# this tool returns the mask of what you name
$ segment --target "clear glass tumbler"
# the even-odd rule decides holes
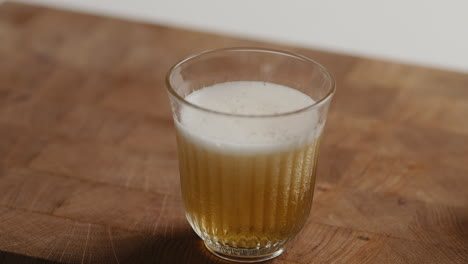
[[[183,200],[188,221],[210,251],[221,258],[241,262],[256,262],[274,258],[283,252],[287,241],[294,237],[302,228],[309,214],[313,196],[319,144],[329,105],[335,90],[334,80],[329,72],[318,63],[304,56],[283,51],[255,48],[228,48],[204,52],[187,58],[172,67],[167,76],[167,88],[172,108],[177,134],[180,176]],[[278,84],[292,88],[311,98],[312,103],[292,111],[257,115],[217,111],[201,104],[194,104],[186,100],[186,96],[205,87],[221,83],[249,81]],[[218,132],[212,133],[202,126],[192,126],[199,122],[208,122]],[[253,136],[235,137],[245,126]],[[269,135],[261,136],[267,127]],[[194,117],[198,120],[186,120]]]

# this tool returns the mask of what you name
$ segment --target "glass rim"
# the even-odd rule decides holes
[[[210,113],[227,116],[247,118],[258,118],[277,117],[293,115],[306,111],[313,108],[316,108],[324,104],[332,98],[336,90],[336,85],[334,77],[331,74],[323,65],[316,61],[303,55],[291,52],[267,48],[247,47],[231,47],[229,48],[223,48],[206,50],[189,56],[179,61],[169,68],[165,79],[166,85],[166,89],[169,93],[184,104],[199,110]],[[171,83],[170,78],[177,68],[193,60],[205,55],[216,53],[220,53],[223,52],[260,52],[276,54],[290,57],[311,63],[322,71],[330,81],[330,89],[324,97],[312,104],[296,110],[270,114],[262,114],[258,115],[252,114],[240,114],[224,112],[215,110],[191,103],[177,93]]]

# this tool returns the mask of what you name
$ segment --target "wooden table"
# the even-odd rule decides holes
[[[179,189],[174,130],[164,84],[164,76],[170,65],[190,54],[207,49],[231,46],[262,46],[298,52],[322,62],[336,76],[338,89],[332,105],[321,151],[315,197],[311,215],[302,232],[292,241],[284,254],[270,263],[284,264],[315,263],[468,263],[468,75],[464,74],[246,40],[216,35],[25,5],[7,3],[0,7],[0,248],[0,263],[226,263],[207,252],[184,218]]]

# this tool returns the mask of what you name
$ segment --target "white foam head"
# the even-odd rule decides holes
[[[245,154],[256,154],[260,153],[282,151],[311,142],[319,136],[324,125],[319,122],[319,116],[316,110],[312,109],[289,115],[271,116],[266,115],[280,114],[298,110],[316,103],[313,99],[299,91],[285,86],[271,83],[247,81],[239,81],[237,82],[227,82],[203,88],[188,95],[185,99],[193,104],[222,113],[235,114],[235,116],[209,112],[184,105],[181,110],[180,119],[176,124],[180,132],[190,139],[193,143],[200,144],[208,148],[224,152],[231,152]]]

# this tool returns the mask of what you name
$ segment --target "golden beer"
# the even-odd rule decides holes
[[[309,213],[313,194],[317,158],[318,142],[314,141],[308,145],[290,150],[257,155],[228,154],[210,150],[202,145],[198,145],[179,132],[177,136],[179,149],[180,177],[187,218],[199,236],[210,243],[241,249],[257,249],[275,247],[281,245],[287,240],[295,235],[302,227]]]
[[[318,144],[315,127],[316,113],[312,111],[289,117],[276,117],[265,120],[256,120],[241,116],[227,118],[216,114],[207,114],[194,109],[186,108],[181,110],[181,122],[177,122],[177,133],[181,186],[187,219],[197,233],[209,247],[232,254],[245,254],[251,251],[257,253],[280,248],[301,229],[309,213],[313,194]],[[311,98],[291,88],[270,83],[238,81],[219,84],[204,88],[187,96],[186,100],[199,104],[208,105],[214,109],[239,113],[267,113],[291,110],[314,103]]]

